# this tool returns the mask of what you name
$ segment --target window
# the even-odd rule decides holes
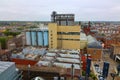
[[[52,44],[53,41],[54,40],[50,40]]]
[[[51,45],[52,46],[53,46],[52,42]]]
[[[76,41],[80,41],[80,39],[69,39],[57,38],[57,40],[69,40]]]
[[[69,35],[80,35],[80,32],[57,32],[57,34]]]

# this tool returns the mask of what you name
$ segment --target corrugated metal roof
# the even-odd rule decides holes
[[[14,62],[6,62],[0,61],[0,74],[5,71],[11,66],[15,64]]]
[[[88,44],[94,42],[96,42],[96,39],[90,35],[87,36]]]
[[[33,54],[44,55],[46,53],[46,49],[42,48],[41,49],[32,47],[33,48],[29,47],[26,47],[28,48],[24,48],[22,52],[24,54]]]
[[[86,34],[81,32],[80,35],[80,40],[87,40],[87,38]]]
[[[19,74],[16,70],[15,63],[13,62],[6,62],[0,61],[0,80],[18,80],[18,78],[20,78],[21,75],[17,75]],[[21,79],[19,79],[19,80],[20,80]]]
[[[62,57],[65,57],[68,58],[66,57],[71,58],[79,58],[79,55],[69,54],[59,54],[61,58]]]
[[[88,37],[87,35],[88,42],[87,46],[88,44],[88,48],[102,48],[102,46],[100,42],[95,39],[95,38],[90,35]]]
[[[47,53],[46,56],[52,56],[52,57],[57,55],[55,54],[57,53]]]
[[[71,66],[72,64],[66,63],[61,63],[55,62],[53,65],[65,68],[71,68]],[[80,65],[76,64],[73,64],[74,66],[74,69],[80,69]]]
[[[40,61],[36,64],[39,66],[48,66],[50,63],[51,62],[45,61]]]
[[[56,59],[61,62],[65,62],[72,63],[78,63],[79,65],[80,61],[81,60],[77,59],[65,58],[57,57]]]
[[[50,56],[52,57],[48,56],[44,56],[43,59],[45,61],[50,61],[54,59],[54,57]]]
[[[96,48],[101,49],[102,47],[102,45],[98,42],[93,42],[88,44],[88,48]]]

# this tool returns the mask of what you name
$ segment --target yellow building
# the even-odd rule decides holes
[[[53,48],[64,49],[80,49],[80,26],[78,25],[73,26],[67,25],[65,26],[61,25],[57,25],[57,23],[50,23],[48,24],[49,34],[49,48]]]

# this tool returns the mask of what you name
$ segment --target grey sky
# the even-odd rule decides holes
[[[29,21],[48,21],[50,20],[50,16],[52,12],[53,11],[57,11],[57,13],[74,13],[75,15],[75,20],[86,21],[86,20],[89,21],[93,20],[94,21],[108,21],[106,20],[113,21],[120,21],[120,0],[0,0],[0,20],[12,20]]]

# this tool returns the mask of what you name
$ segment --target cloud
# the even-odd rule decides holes
[[[1,0],[0,3],[0,20],[28,20],[32,21],[37,20],[39,21],[48,20],[46,21],[50,20],[50,16],[52,12],[53,11],[57,11],[59,13],[74,13],[76,16],[76,20],[120,20],[120,15],[119,17],[120,11],[120,0],[88,0]]]

